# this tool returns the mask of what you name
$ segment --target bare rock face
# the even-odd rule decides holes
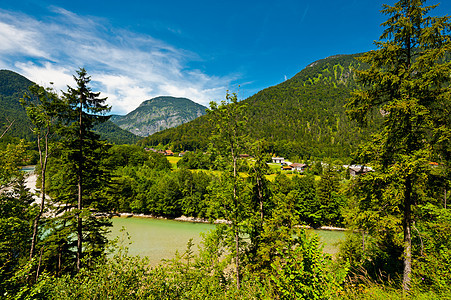
[[[206,107],[196,103],[186,98],[178,98],[167,96],[162,96],[145,101],[136,109],[124,116],[112,116],[111,121],[113,122],[121,128],[131,132],[139,136],[146,137],[156,132],[169,128],[177,126],[190,121],[205,114]]]

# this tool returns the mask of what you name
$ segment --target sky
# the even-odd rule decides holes
[[[210,101],[224,100],[227,91],[237,93],[239,99],[244,99],[265,88],[276,85],[290,78],[314,61],[334,55],[359,53],[375,49],[374,41],[379,39],[384,28],[379,25],[387,19],[380,12],[383,3],[393,5],[396,1],[354,0],[321,0],[197,1],[112,0],[106,1],[86,0],[0,0],[0,68],[14,71],[43,86],[52,86],[58,91],[67,89],[67,85],[74,86],[73,76],[79,68],[84,67],[92,78],[91,85],[93,91],[100,91],[102,97],[107,97],[113,114],[125,114],[138,107],[141,102],[159,96],[186,97],[207,107]],[[442,16],[451,14],[451,1],[446,1],[433,11],[433,15]],[[435,0],[426,4],[437,4]]]

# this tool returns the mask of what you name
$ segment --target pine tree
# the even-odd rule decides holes
[[[386,212],[402,212],[397,216],[402,220],[403,234],[403,290],[410,290],[412,266],[412,207],[424,200],[421,192],[428,174],[428,163],[434,158],[436,143],[445,137],[444,133],[449,132],[448,125],[438,119],[444,108],[449,109],[449,87],[451,64],[444,59],[451,49],[450,37],[448,33],[451,27],[449,21],[451,17],[430,17],[429,12],[437,6],[424,6],[424,0],[400,0],[392,6],[384,5],[382,12],[390,17],[382,25],[386,28],[377,44],[378,50],[367,52],[359,60],[370,65],[369,69],[357,72],[357,78],[362,88],[353,93],[347,105],[350,117],[364,124],[369,116],[380,113],[384,118],[382,133],[373,136],[373,140],[361,149],[360,158],[362,163],[371,162],[377,171],[369,176],[373,179],[374,195],[366,198],[367,204],[378,198],[380,208]]]
[[[105,181],[104,175],[99,165],[101,152],[104,145],[99,139],[99,135],[93,131],[94,125],[107,121],[109,117],[104,115],[110,110],[109,106],[105,104],[106,98],[99,98],[101,92],[92,92],[89,84],[91,80],[85,69],[81,68],[77,73],[78,76],[74,76],[77,85],[75,89],[69,86],[67,92],[63,92],[63,97],[66,102],[68,108],[65,113],[65,118],[68,125],[63,133],[68,166],[72,165],[75,169],[73,174],[76,178],[76,182],[77,188],[76,192],[77,200],[76,221],[77,239],[77,260],[76,267],[78,272],[81,267],[81,263],[83,247],[83,223],[82,216],[86,214],[86,226],[91,225],[99,229],[92,231],[89,235],[93,243],[104,243],[104,238],[99,233],[101,222],[89,217],[89,212],[83,212],[83,209],[93,204],[99,204],[96,198],[100,189]]]

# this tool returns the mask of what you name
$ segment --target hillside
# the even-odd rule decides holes
[[[6,125],[13,121],[13,124],[8,132],[9,135],[26,139],[27,140],[31,140],[35,137],[29,128],[31,124],[24,110],[19,101],[19,100],[33,83],[23,76],[12,71],[6,70],[0,70],[0,132],[2,133],[6,129]]]
[[[178,98],[166,96],[162,96],[145,101],[136,109],[124,116],[112,116],[111,121],[113,122],[123,129],[127,130],[139,136],[146,137],[156,132],[169,128],[177,126],[190,121],[205,114],[206,107],[196,103],[186,98]]]
[[[355,58],[358,54],[353,55],[339,55],[320,60],[311,64],[292,78],[278,85],[267,88],[240,102],[240,105],[246,105],[245,112],[248,122],[248,132],[251,138],[265,139],[269,144],[271,152],[278,155],[289,157],[295,156],[306,159],[327,157],[347,159],[355,149],[360,140],[368,136],[371,130],[375,130],[377,126],[372,126],[366,133],[359,130],[356,125],[349,120],[345,113],[344,105],[349,94],[356,86],[353,75],[352,69],[362,67]],[[191,122],[155,134],[139,142],[143,145],[152,146],[160,143],[171,147],[175,150],[193,150],[197,148],[205,149],[211,128],[206,117],[201,117]]]
[[[33,82],[21,75],[9,70],[0,70],[0,132],[2,133],[6,128],[6,124],[12,121],[14,122],[7,134],[14,137],[23,138],[29,141],[35,140],[34,134],[30,131],[31,123],[26,114],[25,110],[21,105],[19,100],[33,83]],[[103,124],[99,125],[94,129],[101,135],[101,139],[105,139],[113,143],[123,144],[126,143],[135,143],[139,138],[133,134],[120,128],[112,122],[109,121]]]

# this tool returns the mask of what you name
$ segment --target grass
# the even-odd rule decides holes
[[[181,158],[182,157],[174,156],[168,156],[166,157],[171,164],[173,168],[173,169],[177,169],[177,163]]]
[[[280,169],[280,164],[270,163],[267,164],[274,173],[265,176],[268,180],[273,181],[274,181],[278,171],[279,171],[283,174],[287,175],[287,177],[291,179],[296,176],[303,176],[298,173],[291,171],[281,171]],[[174,156],[167,156],[168,161],[170,162],[173,169],[177,169],[177,163],[181,158],[182,157]],[[194,171],[203,171],[209,173],[215,174],[216,175],[220,174],[220,171],[214,171],[202,169],[197,169],[199,170],[191,170]],[[241,177],[246,177],[249,176],[245,173],[240,172]],[[318,181],[320,178],[320,176],[315,175],[315,181]]]

